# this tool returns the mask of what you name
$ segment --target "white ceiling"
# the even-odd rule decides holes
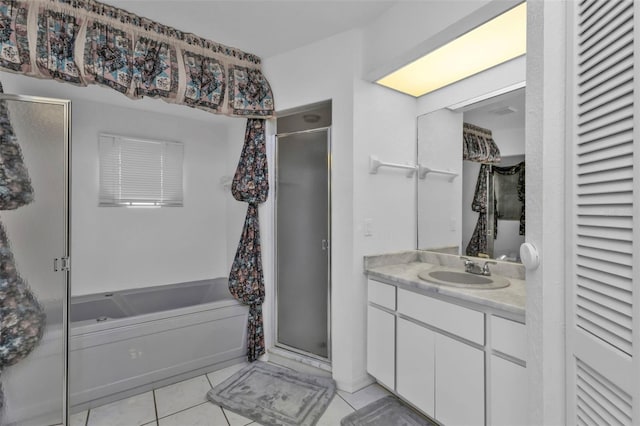
[[[186,32],[190,32],[213,41],[237,48],[264,58],[279,54],[354,28],[362,27],[382,14],[400,0],[231,0],[172,0],[103,0],[103,2]]]

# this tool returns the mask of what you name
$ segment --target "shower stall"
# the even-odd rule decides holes
[[[0,379],[4,395],[0,395],[0,425],[34,426],[67,424],[67,371],[69,276],[69,223],[68,206],[70,131],[70,101],[43,98],[0,94],[0,146],[2,190],[0,194],[1,261],[0,280],[0,316],[2,336],[0,351]]]
[[[331,103],[327,102],[298,110],[292,113],[279,115],[276,142],[276,346],[309,357],[330,362],[330,266],[331,262],[330,243],[330,206],[331,192],[330,183],[331,147],[330,143]]]

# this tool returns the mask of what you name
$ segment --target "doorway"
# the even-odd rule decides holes
[[[329,102],[281,115],[277,122],[276,150],[276,346],[307,356],[326,361],[330,361],[330,266],[331,262],[330,243],[330,142],[331,106]]]

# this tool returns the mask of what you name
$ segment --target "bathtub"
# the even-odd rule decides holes
[[[70,310],[69,375],[71,412],[76,412],[219,369],[246,360],[246,349],[248,308],[235,300],[229,293],[226,277],[117,292],[72,297]]]

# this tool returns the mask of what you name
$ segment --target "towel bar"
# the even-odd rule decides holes
[[[369,174],[377,174],[379,167],[388,167],[395,168],[404,169],[408,170],[407,177],[413,177],[417,170],[418,170],[418,166],[407,164],[403,164],[384,162],[380,161],[377,156],[370,155],[370,159]]]
[[[433,169],[419,164],[418,169],[418,175],[420,179],[425,179],[427,174],[430,173],[449,175],[449,181],[451,182],[459,175],[458,173],[446,170]]]

